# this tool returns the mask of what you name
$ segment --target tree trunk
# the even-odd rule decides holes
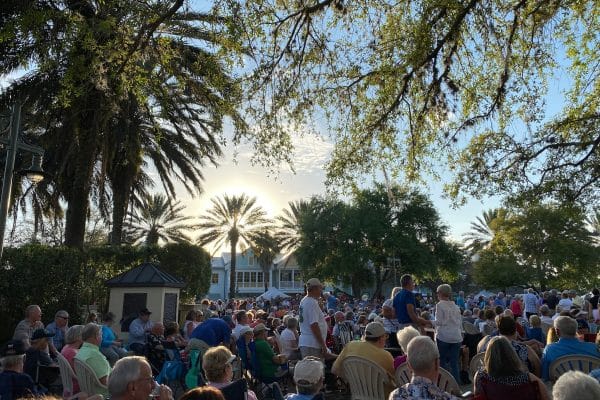
[[[229,300],[234,299],[236,295],[237,290],[236,289],[237,284],[236,275],[236,253],[237,241],[231,241],[231,245],[230,250],[231,254],[230,271],[230,279],[229,296]]]
[[[129,201],[129,191],[126,192],[113,186],[113,194],[112,227],[110,240],[110,244],[116,246],[120,245],[122,243],[123,235],[123,225]]]

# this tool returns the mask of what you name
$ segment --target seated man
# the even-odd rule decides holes
[[[146,400],[150,398],[150,394],[155,390],[156,386],[151,368],[145,358],[136,356],[125,357],[117,361],[108,379],[108,391],[112,400]],[[158,397],[162,400],[173,400],[172,390],[167,385],[160,385],[158,388]]]
[[[323,385],[324,375],[324,366],[320,359],[308,356],[296,364],[293,378],[296,385],[297,393],[288,394],[285,398],[287,400],[302,400],[311,399],[319,393]]]
[[[65,344],[65,336],[68,329],[69,315],[67,311],[63,310],[60,310],[56,312],[54,321],[47,325],[46,329],[55,335],[52,338],[52,342],[56,350],[60,352]]]
[[[99,347],[102,341],[102,333],[100,326],[94,323],[87,323],[82,330],[82,336],[83,344],[74,358],[85,363],[92,369],[96,376],[102,384],[106,385],[108,376],[110,374],[111,370],[109,363],[105,356],[100,352]],[[96,394],[101,394],[106,398],[108,395],[108,390],[104,390],[100,393],[93,393]]]
[[[554,322],[554,328],[559,338],[558,342],[549,344],[544,349],[542,359],[542,380],[549,380],[549,367],[553,361],[560,357],[570,355],[585,355],[600,358],[600,354],[595,344],[586,342],[581,342],[576,338],[577,326],[577,322],[569,316],[559,316]]]
[[[129,349],[139,355],[143,355],[146,342],[146,336],[151,330],[153,324],[150,320],[151,313],[146,307],[139,312],[139,316],[130,323],[129,330],[129,338],[128,345]]]
[[[32,379],[28,374],[23,373],[25,348],[25,344],[20,340],[11,340],[4,345],[0,351],[0,360],[3,370],[0,374],[0,399],[12,400],[22,398],[33,397],[39,395]]]
[[[335,340],[334,351],[338,352],[342,351],[343,347],[348,343],[352,341],[354,337],[353,329],[351,325],[346,322],[346,318],[344,312],[339,311],[334,314],[335,323],[332,334]]]
[[[276,355],[267,341],[267,330],[265,324],[260,323],[255,326],[253,331],[256,355],[256,359],[260,373],[260,379],[263,380],[272,381],[276,378],[284,375],[288,371],[281,368],[281,365],[287,362],[285,355]]]
[[[14,331],[13,340],[20,340],[24,342],[26,348],[30,346],[30,339],[34,331],[41,328],[44,328],[44,325],[41,320],[42,313],[41,308],[37,305],[31,305],[26,308],[25,314],[25,319],[24,319],[18,323]]]
[[[24,372],[29,375],[33,379],[35,383],[47,389],[54,383],[59,376],[59,369],[57,364],[52,359],[47,352],[49,344],[49,338],[55,335],[44,329],[37,329],[33,334],[31,338],[31,346],[27,349],[26,354],[24,368]]]
[[[382,324],[378,322],[370,322],[365,329],[365,336],[363,340],[349,342],[343,349],[332,366],[332,373],[338,376],[344,376],[343,368],[346,358],[350,356],[355,356],[363,358],[373,362],[379,365],[385,369],[392,378],[395,372],[394,367],[394,360],[391,354],[384,349],[387,338],[387,334]],[[392,385],[386,388],[386,398],[394,388]]]
[[[436,344],[427,336],[419,336],[414,338],[409,342],[407,352],[407,361],[413,373],[411,381],[403,386],[393,391],[388,400],[412,399],[427,400],[458,400],[458,397],[444,391],[435,384],[439,374],[440,363],[439,354]]]
[[[249,326],[248,323],[248,316],[245,310],[241,310],[236,312],[235,317],[237,323],[233,330],[232,331],[232,335],[236,341],[239,339],[240,335],[240,330],[245,327]]]

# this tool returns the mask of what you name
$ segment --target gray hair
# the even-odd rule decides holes
[[[577,330],[578,325],[576,320],[568,316],[558,316],[554,322],[554,328],[559,330],[559,336],[562,337],[571,337],[569,338],[575,337]]]
[[[540,312],[542,316],[548,316],[550,312],[550,311],[549,307],[545,304],[541,306],[540,305],[539,312]]]
[[[150,368],[149,364],[144,357],[136,356],[127,356],[117,361],[114,366],[108,378],[108,389],[111,398],[119,397],[126,392],[128,384],[140,378],[142,364],[146,364]]]
[[[463,313],[463,316],[466,317],[471,317],[472,315],[472,311],[468,309],[465,309]]]
[[[65,335],[65,343],[67,344],[71,344],[77,342],[78,340],[82,340],[82,333],[84,326],[82,325],[72,325],[67,331]]]
[[[438,286],[437,291],[446,296],[450,296],[452,291],[451,286],[447,284],[443,284]]]
[[[100,326],[94,323],[88,323],[83,327],[81,335],[83,341],[87,341],[88,339],[97,337],[100,331]]]
[[[554,400],[568,400],[572,399],[583,400],[595,400],[600,399],[600,383],[595,379],[579,371],[569,371],[559,377],[553,387],[552,394]]]
[[[14,368],[18,366],[24,362],[24,355],[22,354],[20,355],[9,355],[1,358],[0,361],[1,364],[4,369],[10,369]]]
[[[298,326],[298,319],[292,316],[290,316],[285,322],[285,326],[290,329],[295,328]]]
[[[42,310],[41,309],[39,305],[30,305],[26,307],[25,312],[27,317],[29,317],[30,313],[34,310],[38,309]]]
[[[407,354],[407,361],[409,365],[415,373],[429,371],[436,365],[435,363],[436,359],[439,359],[439,352],[435,343],[427,336],[418,336],[411,340],[408,345]]]
[[[416,337],[420,335],[420,332],[412,326],[407,326],[396,333],[397,340],[400,346],[405,353],[407,352],[408,345],[411,340]]]

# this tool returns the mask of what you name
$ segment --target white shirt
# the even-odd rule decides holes
[[[327,330],[326,322],[322,311],[319,306],[318,301],[314,298],[307,295],[301,301],[299,307],[299,323],[300,329],[299,346],[304,347],[308,347],[320,349],[321,344],[314,336],[310,326],[316,322],[318,325],[324,343],[326,338]]]
[[[281,347],[280,353],[285,355],[289,358],[292,355],[293,351],[298,349],[298,345],[295,334],[289,329],[287,328],[280,334],[280,341]]]
[[[441,300],[436,304],[435,316],[435,320],[432,322],[436,330],[436,338],[441,341],[447,343],[455,343],[462,342],[462,318],[459,307],[452,301],[446,300]]]
[[[238,337],[239,339],[241,329],[244,327],[249,326],[247,325],[240,324],[238,323],[232,330],[232,335],[235,339],[237,341]]]

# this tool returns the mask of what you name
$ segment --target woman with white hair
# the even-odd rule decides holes
[[[436,331],[436,341],[440,356],[440,363],[441,367],[449,371],[453,375],[457,382],[461,382],[460,371],[459,358],[462,342],[462,316],[459,308],[451,298],[452,289],[450,285],[446,284],[442,284],[437,289],[437,293],[439,301],[436,305],[435,319],[432,323]]]
[[[69,363],[72,369],[74,369],[74,359],[76,355],[83,343],[82,337],[83,325],[72,325],[67,331],[65,335],[65,346],[62,347],[61,353]],[[63,391],[63,397],[67,398],[75,394],[79,393],[80,389],[77,379],[73,378],[73,392],[69,394],[67,390]]]
[[[233,376],[233,362],[237,358],[224,346],[217,346],[207,350],[202,359],[202,366],[209,385],[219,389],[226,387],[231,383]],[[248,389],[248,400],[257,400],[256,394],[252,391]]]

